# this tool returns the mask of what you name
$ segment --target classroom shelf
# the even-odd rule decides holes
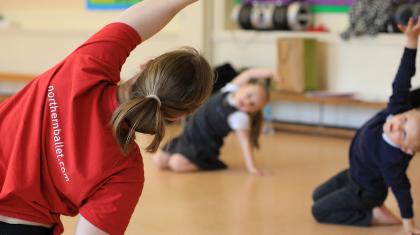
[[[232,19],[232,12],[235,5],[235,1],[227,0],[213,2],[214,8],[214,12],[222,12],[224,17],[214,17],[214,28],[213,41],[217,43],[232,40],[239,43],[257,43],[274,42],[279,38],[306,38],[315,39],[332,44],[337,43],[342,43],[370,45],[404,45],[405,40],[402,34],[394,33],[381,33],[375,36],[366,36],[354,38],[348,41],[345,41],[340,37],[340,33],[346,29],[340,26],[348,23],[348,18],[347,14],[316,14],[316,18],[315,23],[325,25],[329,28],[332,27],[331,32],[308,32],[286,31],[268,31],[246,30],[240,29],[236,23]]]
[[[387,103],[383,101],[372,101],[364,100],[356,98],[347,98],[325,97],[318,97],[308,96],[304,94],[287,93],[276,91],[271,91],[270,96],[271,100],[275,101],[277,100],[294,102],[305,103],[313,103],[323,105],[327,105],[344,106],[364,108],[380,109],[385,108]]]
[[[353,38],[347,41],[343,40],[338,33],[328,32],[303,32],[281,31],[264,31],[242,30],[236,29],[238,30],[220,30],[216,31],[213,38],[214,42],[234,41],[240,43],[273,43],[280,38],[300,38],[315,39],[321,42],[324,42],[332,44],[339,43],[346,43],[352,45],[356,44],[371,45],[380,45],[403,46],[405,42],[403,35],[397,33],[393,34],[389,33],[382,33],[375,36],[365,36],[357,38]]]
[[[353,138],[356,132],[356,130],[355,129],[345,128],[325,127],[325,126],[314,125],[296,124],[284,122],[273,122],[272,125],[276,131],[296,133],[314,135],[319,135],[333,137],[344,138],[349,139]]]
[[[274,91],[270,92],[272,104],[272,112],[276,112],[276,117],[272,117],[274,126],[277,130],[301,133],[324,135],[349,138],[353,136],[356,129],[378,111],[386,107],[387,103],[384,101],[370,101],[357,98],[337,97],[314,97],[303,94],[289,93]]]
[[[32,80],[35,76],[33,75],[24,74],[6,73],[0,73],[0,87],[1,89],[3,84],[10,88],[13,93],[17,92],[17,90],[22,88],[23,87]],[[12,95],[9,90],[8,92],[0,93],[0,103],[7,99],[8,98]]]

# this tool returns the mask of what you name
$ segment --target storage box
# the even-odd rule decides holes
[[[317,62],[317,41],[313,39],[291,38],[287,39],[278,39],[277,44],[277,52],[278,66],[277,68],[282,79],[281,83],[274,84],[275,90],[299,93],[320,89],[320,80],[318,79]]]

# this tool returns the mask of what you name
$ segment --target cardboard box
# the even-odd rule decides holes
[[[317,63],[317,41],[313,39],[291,38],[287,39],[278,39],[277,44],[277,57],[278,61],[277,66],[280,75],[283,79],[282,83],[274,84],[275,90],[298,93],[302,93],[306,91],[311,91],[320,89],[320,82],[318,78]]]

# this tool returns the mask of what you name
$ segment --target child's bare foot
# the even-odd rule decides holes
[[[376,207],[372,210],[373,216],[371,224],[374,225],[398,225],[402,223],[401,219],[392,213],[385,205],[380,205],[382,206]]]
[[[170,154],[159,150],[153,157],[153,160],[155,164],[158,168],[163,170],[164,169],[168,169],[169,167],[169,160]]]

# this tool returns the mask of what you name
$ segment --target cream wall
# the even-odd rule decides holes
[[[322,23],[330,28],[333,33],[322,34],[271,32],[263,32],[235,30],[233,25],[224,21],[224,16],[229,14],[229,6],[222,1],[215,0],[214,33],[213,44],[218,46],[213,47],[213,62],[217,64],[229,61],[237,67],[266,66],[275,68],[277,64],[276,52],[277,54],[276,42],[277,38],[315,38],[321,43],[321,56],[319,65],[321,72],[321,77],[325,82],[327,90],[338,91],[348,91],[357,92],[367,99],[380,100],[386,100],[391,91],[391,83],[393,79],[401,57],[405,40],[402,35],[382,34],[374,38],[366,37],[352,40],[347,42],[340,39],[339,33],[345,30],[348,24],[348,18],[346,14],[321,14],[316,16],[316,23]],[[417,77],[413,79],[414,86],[420,86],[420,79]]]
[[[338,33],[346,28],[348,19],[346,15],[340,14],[332,14],[318,15],[316,20],[329,26],[334,33],[330,34],[305,34],[269,32],[243,32],[236,30],[229,30],[234,26],[226,20],[230,15],[228,0],[203,0],[184,10],[159,34],[136,49],[125,65],[122,74],[123,78],[127,78],[136,72],[138,64],[145,59],[182,45],[191,45],[204,52],[207,57],[215,65],[225,62],[230,62],[237,67],[262,66],[276,68],[276,48],[275,41],[282,37],[308,37],[318,39],[323,45],[323,58],[320,64],[322,79],[326,81],[327,88],[334,91],[351,91],[358,92],[370,99],[379,99],[384,100],[390,92],[390,85],[400,60],[404,39],[401,35],[382,35],[376,38],[365,38],[344,42],[338,37]],[[115,17],[120,12],[116,11],[86,11],[85,6],[85,0],[41,0],[37,1],[17,0],[12,1],[0,0],[0,14],[5,15],[11,27],[0,27],[0,71],[36,74],[41,72],[58,62],[97,30]],[[412,84],[419,86],[420,80],[416,77]]]
[[[0,13],[6,18],[8,26],[0,26],[0,71],[7,72],[37,74],[47,69],[62,59],[84,41],[97,30],[118,15],[119,11],[88,11],[85,7],[85,0],[41,0],[37,1],[17,0],[10,1],[0,0]],[[122,77],[127,78],[136,72],[139,64],[144,60],[180,46],[190,45],[204,52],[205,48],[204,15],[204,3],[199,2],[181,12],[166,28],[152,39],[141,45],[132,53],[122,71]]]
[[[327,89],[334,91],[346,91],[359,92],[365,99],[382,100],[387,98],[391,91],[391,83],[397,70],[402,53],[404,44],[404,39],[400,37],[393,39],[388,38],[366,39],[359,39],[349,42],[343,42],[336,36],[328,36],[328,38],[320,37],[318,40],[324,44],[322,48],[325,62],[319,64]],[[274,41],[279,37],[290,37],[290,35],[259,35],[256,33],[246,34],[234,33],[232,34],[224,34],[214,38],[214,44],[219,46],[214,48],[213,55],[214,63],[218,64],[227,61],[232,62],[235,67],[268,66],[274,68],[277,66],[277,49]],[[420,79],[416,76],[413,80],[413,86],[420,86]]]

